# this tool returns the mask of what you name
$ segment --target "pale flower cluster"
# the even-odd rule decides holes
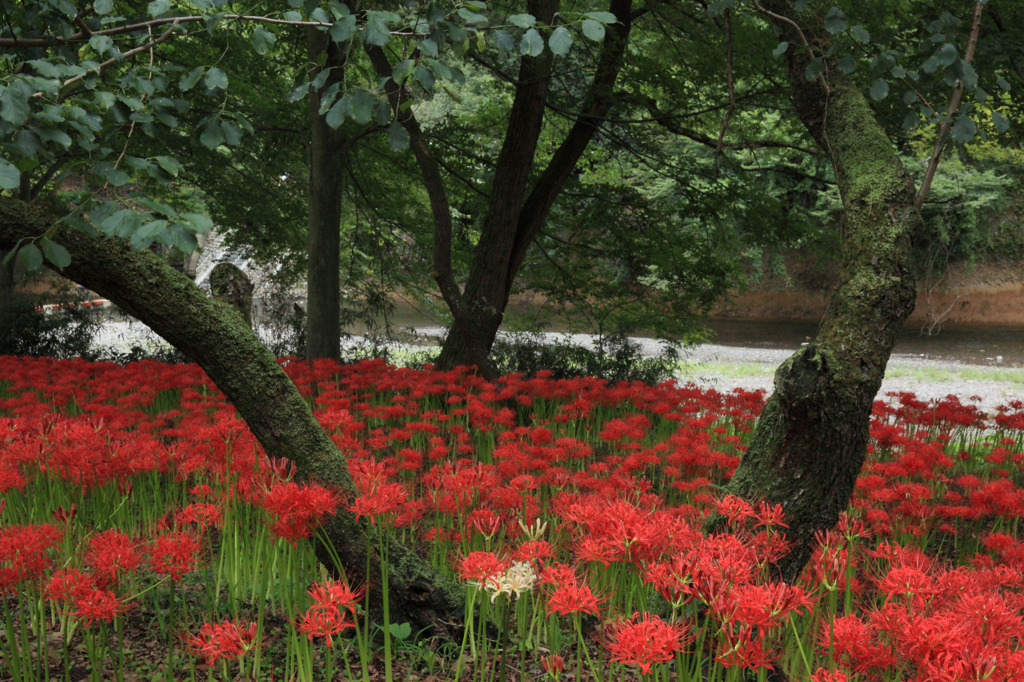
[[[521,593],[532,590],[538,576],[529,562],[523,561],[515,563],[507,569],[504,574],[498,573],[487,580],[484,586],[486,590],[492,591],[491,601],[493,604],[500,595],[507,594],[512,598],[518,599]]]

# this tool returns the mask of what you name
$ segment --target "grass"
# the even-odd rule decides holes
[[[886,374],[886,378],[904,378],[933,383],[957,381],[989,381],[1011,383],[1024,385],[1024,368],[1012,367],[991,367],[907,364],[890,362]],[[720,362],[710,361],[699,363],[681,363],[678,376],[685,379],[709,376],[729,377],[739,379],[753,377],[772,377],[778,365],[773,363],[747,362]]]

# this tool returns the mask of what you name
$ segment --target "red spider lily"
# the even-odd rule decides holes
[[[555,613],[562,615],[568,615],[576,613],[588,613],[595,616],[599,615],[599,605],[601,601],[591,591],[589,585],[579,585],[567,583],[554,590],[548,599],[548,615]]]
[[[196,570],[199,560],[202,546],[197,538],[193,534],[178,530],[170,530],[154,538],[150,546],[150,563],[154,572],[163,575],[167,575],[174,581],[180,580],[184,574]]]
[[[315,637],[325,637],[328,647],[332,646],[332,636],[347,628],[356,626],[351,617],[354,617],[361,589],[353,590],[344,582],[336,581],[328,581],[321,584],[316,584],[308,591],[313,603],[307,610],[297,627],[300,633],[307,635],[310,641]]]
[[[94,589],[95,583],[92,575],[85,573],[78,569],[69,568],[59,570],[52,574],[44,591],[45,599],[53,601],[73,602],[78,595],[83,594]]]
[[[408,503],[410,495],[405,485],[398,483],[378,483],[370,490],[357,497],[348,509],[359,517],[366,516],[371,517],[371,522],[376,523],[376,518],[398,513],[403,510],[404,505]]]
[[[850,682],[850,678],[848,677],[846,672],[841,669],[830,671],[824,668],[820,668],[810,677],[810,682]]]
[[[254,621],[244,627],[232,620],[217,624],[203,623],[196,635],[184,636],[185,643],[192,652],[204,658],[207,664],[212,666],[219,660],[234,660],[254,646],[257,634],[257,625]]]
[[[105,586],[116,583],[122,574],[135,572],[142,562],[142,556],[138,547],[138,543],[127,535],[116,529],[99,532],[90,537],[84,559],[86,564],[92,566],[98,585]]]
[[[362,588],[352,590],[345,582],[328,580],[324,583],[314,585],[308,592],[315,605],[332,605],[338,608],[347,610],[355,614],[358,602],[362,595]]]
[[[75,518],[77,511],[77,507],[76,503],[71,503],[70,509],[66,509],[62,506],[60,506],[51,513],[55,521],[59,523],[70,524]]]
[[[276,518],[270,529],[278,536],[295,546],[300,538],[311,537],[313,525],[321,522],[324,517],[334,514],[341,500],[337,493],[316,484],[299,484],[289,481],[277,484],[268,490],[259,504]]]
[[[72,591],[71,595],[74,607],[73,616],[81,621],[84,625],[89,626],[98,620],[110,622],[129,610],[130,606],[124,603],[112,592],[98,588],[87,589],[83,586]]]
[[[550,544],[545,540],[525,540],[514,553],[512,558],[518,561],[526,561],[538,559],[545,559],[553,557],[554,553]]]
[[[650,673],[654,664],[667,662],[673,659],[676,653],[681,652],[695,637],[694,632],[687,632],[681,624],[664,622],[658,616],[647,613],[634,615],[632,620],[622,621],[609,627],[604,636],[603,644],[610,653],[612,660],[628,665],[637,666],[645,673]]]
[[[712,607],[717,610],[722,609],[716,615],[754,627],[764,629],[778,628],[789,615],[814,606],[814,602],[801,587],[780,582],[764,584],[747,584],[733,586],[727,600]]]
[[[53,524],[11,526],[0,529],[0,595],[11,590],[24,581],[39,577],[49,564],[49,551],[59,546],[63,538],[63,531]]]
[[[499,558],[491,552],[477,551],[469,554],[459,560],[456,570],[461,579],[481,587],[492,583],[497,589],[498,585],[497,577],[504,574],[508,567],[508,561]]]
[[[564,671],[565,665],[563,658],[560,654],[553,654],[541,658],[541,668],[553,679],[557,679],[561,674]]]
[[[203,502],[194,502],[181,509],[176,516],[176,520],[179,525],[196,524],[200,531],[205,531],[208,527],[217,526],[222,522],[222,513],[219,505],[213,503]]]
[[[310,642],[315,637],[325,637],[328,648],[332,648],[333,642],[332,637],[347,628],[355,627],[355,623],[347,612],[343,612],[331,605],[314,604],[308,608],[297,626],[299,632],[307,636]]]

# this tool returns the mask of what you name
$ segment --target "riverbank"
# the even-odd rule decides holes
[[[973,395],[980,399],[974,402],[987,413],[1013,400],[1024,400],[1024,368],[991,364],[971,364],[897,353],[891,358],[879,397],[883,400],[887,393],[911,392],[924,400],[940,399],[952,393],[966,403]],[[727,392],[737,388],[772,391],[774,371],[797,348],[770,348],[715,344],[707,343],[684,351],[677,380]],[[134,345],[144,347],[165,343],[139,322],[107,322],[102,325],[94,342],[94,347],[127,350]],[[548,333],[543,335],[550,342],[561,339],[581,344],[593,344],[594,336],[580,334],[570,335]],[[654,355],[660,351],[659,343],[652,339],[634,338],[645,354]],[[425,344],[444,333],[443,328],[421,328],[416,330]],[[417,345],[416,350],[429,348]]]

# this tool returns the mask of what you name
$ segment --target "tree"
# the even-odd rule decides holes
[[[784,0],[753,1],[750,6],[773,25],[785,47],[794,112],[833,164],[843,203],[843,256],[841,277],[815,338],[781,365],[775,375],[775,391],[762,412],[749,447],[728,487],[731,493],[784,506],[790,552],[777,563],[781,578],[795,581],[815,546],[817,533],[834,526],[847,505],[865,457],[870,413],[898,332],[913,309],[916,296],[911,246],[921,226],[920,203],[927,192],[928,175],[918,191],[861,89],[841,62],[837,36],[849,28],[844,13],[821,2],[801,12],[796,8],[809,3]],[[962,76],[953,91],[947,116],[939,121],[938,139],[930,170],[932,174],[964,88]],[[962,59],[953,56],[963,74],[969,66],[977,39],[981,3],[975,3],[973,26]]]
[[[588,13],[582,24],[585,34],[603,41],[594,76],[572,126],[528,192],[551,89],[555,56],[566,54],[572,41],[568,29],[556,19],[561,8],[560,0],[528,0],[528,15],[515,15],[509,20],[524,29],[518,73],[512,80],[515,89],[501,148],[495,162],[485,214],[465,285],[458,287],[452,265],[452,212],[438,162],[408,104],[409,92],[391,76],[397,72],[385,50],[371,44],[366,50],[379,77],[388,79],[388,96],[397,118],[407,133],[429,195],[434,221],[433,276],[454,320],[436,364],[442,368],[471,364],[490,374],[488,357],[504,314],[517,272],[567,179],[614,102],[614,87],[630,35],[633,9],[631,0],[611,0],[608,13]]]

